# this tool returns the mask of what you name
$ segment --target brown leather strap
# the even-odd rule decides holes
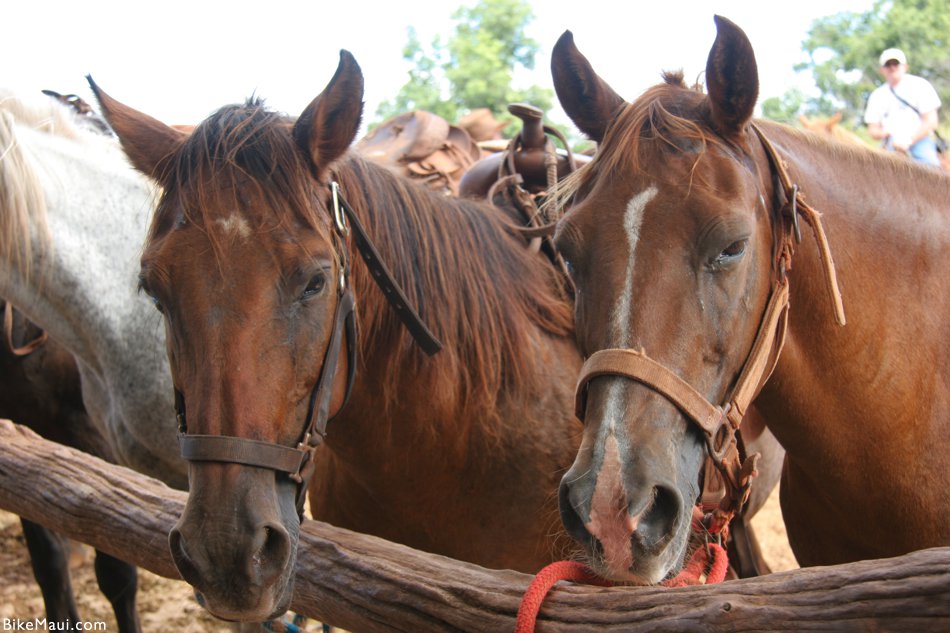
[[[838,325],[844,326],[846,321],[841,294],[829,243],[821,221],[821,215],[806,203],[797,185],[793,184],[784,162],[773,145],[758,126],[754,123],[750,125],[758,137],[782,186],[791,207],[792,221],[796,228],[796,237],[800,242],[800,234],[797,227],[799,213],[812,228],[818,246],[826,287]]]
[[[368,268],[374,281],[383,292],[385,298],[396,312],[400,320],[426,354],[433,355],[442,349],[442,344],[426,325],[416,310],[411,307],[407,298],[378,252],[349,203],[339,192],[339,188],[335,183],[331,183],[334,206],[339,205],[353,229],[354,242]]]
[[[628,349],[601,349],[590,356],[583,365],[577,385],[575,401],[575,412],[578,418],[583,421],[585,416],[587,387],[590,381],[598,377],[607,375],[622,376],[644,384],[665,397],[698,425],[707,437],[711,437],[720,426],[723,416],[722,408],[712,405],[697,391],[670,370],[646,356],[645,352]]]
[[[189,461],[209,461],[241,464],[266,468],[293,475],[299,473],[307,456],[307,452],[278,444],[228,436],[212,435],[193,435],[180,434],[179,441],[182,457]]]
[[[308,409],[308,416],[299,447],[308,446],[317,447],[327,433],[327,426],[330,419],[330,406],[335,379],[343,344],[347,344],[349,352],[348,372],[346,390],[342,409],[348,400],[352,389],[352,382],[355,376],[355,351],[357,343],[355,336],[355,300],[350,289],[346,288],[339,299],[334,316],[334,323],[320,375],[312,391]]]
[[[787,329],[787,320],[789,300],[789,286],[786,280],[774,286],[754,342],[747,360],[738,378],[729,401],[728,416],[734,428],[738,429],[749,406],[758,394],[773,372],[784,345]]]
[[[48,339],[48,335],[47,331],[41,329],[39,336],[31,341],[21,346],[16,346],[13,340],[13,308],[11,302],[7,301],[4,304],[4,310],[3,325],[5,341],[10,352],[15,356],[20,357],[27,356],[44,344]]]

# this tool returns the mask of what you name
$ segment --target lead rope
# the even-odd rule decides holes
[[[515,633],[532,633],[535,628],[537,617],[544,599],[548,593],[558,581],[565,580],[590,585],[606,587],[614,586],[613,583],[596,575],[590,568],[580,562],[570,561],[558,561],[548,565],[537,573],[524,594],[517,615],[515,627]]]
[[[515,633],[534,633],[537,619],[544,599],[558,581],[566,581],[600,587],[613,587],[618,585],[599,576],[585,564],[573,561],[560,561],[549,564],[537,573],[523,595],[516,618]],[[718,542],[709,541],[695,550],[683,570],[675,577],[662,583],[661,586],[672,588],[704,584],[718,584],[724,580],[728,571],[728,557],[724,548]],[[702,513],[694,510],[693,528],[697,531],[705,531],[701,524]],[[705,575],[705,583],[701,579]]]

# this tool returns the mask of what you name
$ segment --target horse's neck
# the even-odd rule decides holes
[[[938,316],[950,311],[950,288],[946,283],[946,262],[950,252],[950,216],[945,207],[950,188],[945,177],[884,156],[842,157],[840,150],[810,148],[807,160],[789,150],[787,160],[792,178],[800,187],[808,204],[821,214],[842,294],[847,326],[837,326],[812,230],[802,222],[803,240],[794,256],[790,279],[790,311],[788,341],[775,374],[763,393],[772,404],[770,425],[791,454],[814,453],[815,463],[829,463],[821,451],[861,445],[864,434],[891,435],[896,423],[915,417],[927,419],[947,408],[946,397],[934,392],[931,377],[950,370],[945,326]],[[794,138],[778,139],[786,148],[794,147]],[[927,375],[920,372],[922,359],[929,358]],[[929,395],[919,402],[921,389]]]
[[[184,472],[173,441],[172,388],[167,363],[161,318],[145,297],[137,293],[138,256],[146,233],[153,195],[145,183],[132,169],[118,151],[102,153],[67,140],[27,129],[18,131],[19,140],[27,149],[44,191],[49,241],[33,229],[33,260],[29,271],[16,265],[0,269],[0,295],[8,299],[75,356],[81,373],[84,402],[90,414],[114,444],[121,462],[175,485],[184,485]]]
[[[90,153],[77,143],[32,130],[21,130],[19,139],[27,145],[44,192],[50,241],[47,246],[38,231],[33,232],[33,259],[28,280],[25,270],[10,270],[9,287],[2,290],[10,299],[90,367],[102,371],[98,356],[103,345],[116,345],[132,319],[151,310],[145,300],[136,298],[137,256],[145,235],[150,207],[150,194],[145,184],[118,154]]]

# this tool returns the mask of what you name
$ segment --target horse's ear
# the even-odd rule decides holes
[[[362,115],[364,82],[361,70],[354,57],[347,50],[341,50],[338,68],[323,92],[310,103],[300,116],[293,128],[293,138],[308,157],[316,177],[321,180],[331,163],[342,156],[353,142],[359,129]]]
[[[839,111],[832,115],[829,119],[829,127],[832,127],[840,122],[842,118],[842,113]]]
[[[607,126],[626,102],[596,74],[586,57],[579,52],[574,43],[572,31],[565,31],[559,39],[552,52],[551,67],[555,89],[562,107],[578,128],[595,142],[602,142]]]
[[[135,168],[156,181],[160,181],[166,169],[168,161],[186,140],[187,134],[133,109],[115,100],[102,90],[94,81],[91,76],[87,74],[87,80],[99,103],[102,113],[120,140],[124,151]]]
[[[713,123],[717,130],[725,136],[739,136],[745,124],[751,119],[758,96],[758,77],[757,66],[752,46],[745,33],[737,26],[726,18],[715,16],[715,21],[717,28],[717,37],[710,51],[706,67],[706,81]]]

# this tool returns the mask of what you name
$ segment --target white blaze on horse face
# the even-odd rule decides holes
[[[600,436],[604,451],[604,457],[597,479],[591,505],[590,519],[586,527],[601,543],[605,564],[612,573],[622,574],[632,566],[631,534],[636,530],[639,517],[630,517],[627,512],[628,501],[623,481],[623,449],[619,444],[618,435],[623,433],[622,421],[625,413],[624,390],[628,380],[617,377],[604,377],[609,381]],[[625,348],[630,346],[629,325],[631,309],[635,256],[646,206],[658,193],[657,187],[653,185],[631,198],[626,207],[623,223],[629,249],[624,284],[612,314],[613,342],[618,347]]]
[[[628,257],[624,284],[612,314],[613,339],[617,348],[627,348],[630,344],[629,324],[631,309],[633,280],[635,265],[635,255],[646,205],[658,194],[658,188],[652,185],[630,199],[626,207],[623,224],[628,243]],[[623,393],[626,380],[622,378],[609,378],[610,382],[607,395],[605,410],[605,432],[614,432],[617,421],[622,420],[625,409]]]
[[[623,224],[628,243],[629,250],[624,285],[618,299],[613,312],[613,321],[614,337],[617,347],[624,348],[629,347],[629,324],[631,308],[633,279],[635,267],[635,256],[646,206],[657,194],[658,190],[655,184],[651,186],[633,197],[628,203],[625,211]]]
[[[245,239],[249,237],[251,233],[250,227],[245,218],[237,214],[224,218],[217,219],[216,222],[222,229],[224,233],[237,236]]]

